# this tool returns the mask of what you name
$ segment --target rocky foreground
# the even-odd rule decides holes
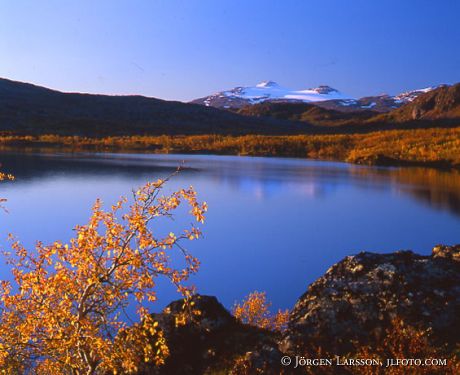
[[[434,247],[431,256],[422,256],[409,251],[400,251],[389,254],[378,254],[366,252],[347,257],[330,268],[325,275],[309,286],[307,290],[299,299],[291,312],[287,330],[282,333],[276,333],[239,323],[213,296],[195,296],[196,307],[202,312],[193,322],[177,327],[174,320],[182,313],[182,303],[178,301],[171,303],[162,313],[155,316],[164,331],[171,352],[165,366],[159,369],[144,367],[143,374],[256,374],[305,373],[305,369],[281,366],[280,360],[285,355],[293,356],[311,353],[310,357],[315,358],[339,355],[352,356],[362,348],[375,346],[384,339],[396,318],[420,332],[429,332],[430,342],[441,353],[452,358],[460,341],[460,245]],[[329,368],[330,373],[357,373],[344,368],[339,371]],[[327,369],[316,367],[310,373],[327,373]],[[441,373],[449,373],[446,367]]]

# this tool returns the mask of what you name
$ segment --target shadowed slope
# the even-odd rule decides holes
[[[154,134],[201,134],[206,133],[231,134],[250,133],[267,134],[288,133],[304,131],[307,125],[290,123],[285,121],[253,119],[218,109],[183,103],[139,96],[116,96],[73,93],[64,93],[29,84],[0,79],[0,130],[24,134],[57,134],[95,136],[113,135]]]

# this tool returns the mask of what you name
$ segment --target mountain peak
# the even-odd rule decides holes
[[[279,87],[278,83],[275,82],[270,80],[266,80],[257,84],[256,87],[263,88],[268,88]]]
[[[339,91],[331,86],[323,85],[306,89],[291,89],[285,86],[281,86],[276,82],[269,80],[261,82],[254,86],[240,86],[229,90],[221,91],[211,95],[191,101],[195,103],[218,108],[233,109],[241,108],[245,106],[266,102],[296,102],[313,103],[324,108],[347,112],[358,111],[365,111],[388,112],[393,110],[413,101],[416,98],[433,90],[442,85],[409,91],[393,96],[385,93],[359,98],[355,98]]]
[[[303,90],[297,90],[284,87],[275,82],[270,80],[266,80],[261,82],[254,86],[240,86],[232,89],[219,92],[206,97],[195,100],[192,102],[220,108],[241,108],[249,104],[257,104],[265,101],[302,102],[314,102],[336,100],[352,99],[352,98],[328,86],[324,85],[314,88]]]
[[[317,87],[310,90],[317,92],[319,94],[328,94],[336,92],[338,92],[339,91],[327,85],[321,85]]]

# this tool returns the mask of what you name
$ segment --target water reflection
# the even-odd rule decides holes
[[[176,155],[110,154],[35,154],[5,153],[0,156],[3,170],[14,174],[18,180],[0,184],[0,197],[8,198],[9,215],[0,215],[1,237],[8,231],[15,232],[27,245],[38,239],[45,241],[66,240],[72,235],[71,227],[86,222],[91,204],[98,195],[109,203],[149,179],[167,176],[185,160],[184,171],[171,182],[171,189],[193,184],[202,199],[208,201],[210,208],[208,221],[204,229],[206,238],[191,248],[203,263],[195,282],[202,293],[215,294],[229,306],[253,289],[266,290],[276,307],[290,307],[310,282],[320,275],[333,263],[348,255],[362,250],[387,251],[408,248],[427,253],[434,244],[459,242],[460,216],[460,172],[417,168],[372,168],[339,163],[295,159]],[[165,304],[175,297],[169,292],[164,292]]]
[[[460,216],[460,171],[439,171],[431,169],[413,168],[407,173],[403,170],[399,169],[392,172],[391,177],[395,182],[393,183],[400,192],[404,194],[409,194],[419,201],[429,205],[434,208],[451,212]]]
[[[86,153],[70,154],[16,154],[11,153],[1,155],[2,169],[16,174],[19,183],[35,178],[46,178],[67,173],[98,176],[115,174],[128,177],[142,175],[166,175],[173,172],[180,164],[184,174],[195,173],[205,174],[216,183],[229,185],[233,188],[242,192],[252,194],[254,198],[262,200],[278,194],[289,192],[306,197],[316,198],[333,192],[338,182],[364,188],[391,190],[398,194],[406,194],[417,200],[439,210],[445,210],[460,216],[460,171],[455,170],[447,171],[425,168],[374,168],[337,163],[309,161],[303,160],[204,156],[176,155],[162,155],[90,154]]]

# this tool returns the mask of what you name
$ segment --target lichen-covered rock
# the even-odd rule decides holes
[[[346,258],[329,269],[326,274],[310,285],[306,293],[302,295],[291,313],[288,327],[280,346],[281,350],[288,353],[299,353],[302,348],[316,346],[337,354],[348,353],[357,345],[366,345],[378,339],[390,325],[392,320],[397,317],[414,326],[424,329],[432,329],[432,337],[440,343],[457,344],[460,328],[460,245],[455,246],[436,246],[431,256],[422,256],[409,251],[400,251],[389,254],[378,254],[363,252]]]

